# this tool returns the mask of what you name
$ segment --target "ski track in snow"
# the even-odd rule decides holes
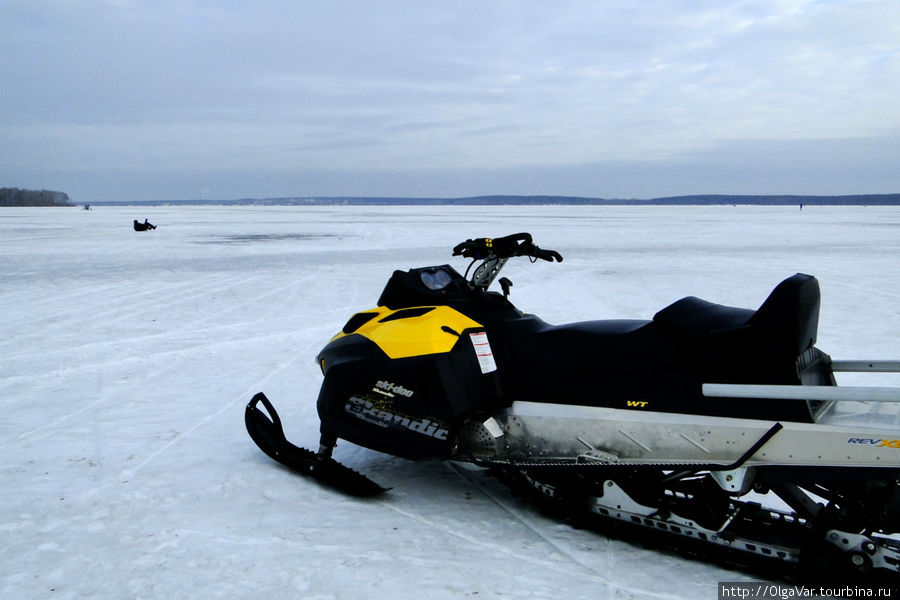
[[[469,264],[449,256],[452,245],[467,238],[531,231],[539,246],[561,251],[562,264],[511,262],[503,273],[515,281],[511,299],[522,309],[556,323],[599,318],[645,318],[686,294],[715,302],[755,308],[779,281],[799,270],[819,276],[823,296],[819,345],[835,358],[898,358],[900,333],[900,211],[894,208],[654,207],[439,207],[368,208],[222,207],[96,207],[91,212],[62,209],[5,209],[0,212],[0,381],[0,487],[0,596],[7,598],[169,597],[426,598],[683,599],[715,596],[715,581],[746,580],[751,576],[574,529],[545,517],[481,473],[388,457],[341,442],[335,457],[395,490],[374,502],[349,499],[292,475],[259,452],[244,431],[243,406],[256,391],[265,391],[281,412],[290,439],[313,448],[319,439],[315,402],[321,378],[313,356],[354,312],[372,308],[392,270],[448,262],[462,273]],[[900,424],[894,407],[847,407],[843,418]],[[131,232],[131,219],[144,215],[161,227],[152,233]],[[899,385],[891,375],[865,375],[867,385]]]
[[[641,593],[654,598],[677,598],[669,594],[661,594],[646,590],[621,586],[613,579],[598,573],[595,566],[580,559],[568,548],[545,533],[539,524],[503,500],[496,494],[492,492],[481,482],[476,478],[467,476],[460,467],[451,464],[451,468],[462,478],[471,484],[495,504],[518,521],[550,547],[554,551],[565,557],[570,564],[566,569],[557,564],[544,561],[537,561],[529,556],[514,555],[517,559],[527,562],[535,562],[540,566],[552,569],[570,577],[577,578],[596,583],[600,583],[612,589],[621,589],[631,592]]]
[[[482,548],[493,554],[504,554],[521,562],[557,572],[568,578],[579,579],[594,583],[609,585],[610,580],[594,573],[593,569],[573,560],[574,564],[566,566],[553,562],[544,560],[527,554],[514,552],[500,543],[490,543],[472,536],[461,533],[409,511],[403,509],[388,502],[381,502],[382,506],[425,525],[438,530],[449,536],[457,537],[468,543]],[[564,550],[550,540],[537,529],[524,520],[520,519],[525,526],[558,552],[565,554]],[[578,567],[586,568],[587,572],[578,569]],[[496,503],[502,508],[507,509],[502,504]],[[670,597],[661,594],[659,597]]]
[[[131,469],[123,472],[123,478],[130,479],[144,467],[177,443],[183,437],[189,436],[212,420],[224,414],[237,412],[235,408],[247,403],[256,390],[264,388],[266,383],[294,364],[301,358],[306,358],[306,352],[310,350],[312,346],[307,346],[299,349],[298,353],[285,360],[275,369],[266,376],[245,389],[241,393],[225,403],[221,408],[204,416],[193,426],[185,430],[178,436],[148,455],[146,459]]]
[[[461,468],[454,465],[450,465],[454,472],[467,481],[471,483],[482,493],[494,503],[524,525],[556,551],[565,556],[573,563],[577,566],[581,567],[595,576],[593,578],[607,584],[611,581],[595,573],[591,565],[583,564],[566,549],[543,533],[539,527],[535,526],[534,522],[504,502],[474,478],[469,478],[462,472]]]

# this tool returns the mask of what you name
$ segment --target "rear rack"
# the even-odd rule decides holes
[[[847,401],[893,403],[900,403],[900,387],[798,385],[723,384],[719,383],[703,383],[702,388],[703,395],[709,397],[747,398],[784,400],[831,401]],[[882,361],[846,360],[831,362],[831,369],[835,372],[859,372],[900,373],[900,361]]]

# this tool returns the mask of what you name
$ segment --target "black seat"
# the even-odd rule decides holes
[[[778,285],[763,304],[750,319],[748,323],[750,327],[759,331],[764,335],[779,340],[786,351],[797,356],[814,344],[816,340],[820,305],[820,289],[817,279],[813,276],[798,273]]]
[[[819,316],[820,294],[818,282],[815,277],[798,273],[780,283],[757,311],[720,305],[694,297],[683,298],[657,313],[653,320],[656,325],[696,345],[728,339],[734,341],[739,338],[745,343],[757,342],[765,345],[768,352],[795,357],[815,343]]]
[[[655,314],[653,320],[656,325],[672,331],[677,335],[684,336],[698,343],[711,336],[721,333],[746,328],[750,319],[755,314],[753,310],[731,307],[712,303],[696,297],[690,296],[677,301]]]

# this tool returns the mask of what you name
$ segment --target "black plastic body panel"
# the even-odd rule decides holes
[[[499,403],[503,396],[496,373],[482,374],[468,335],[462,335],[450,352],[396,359],[392,359],[382,352],[375,343],[360,335],[351,335],[336,340],[324,348],[317,358],[325,364],[325,380],[320,390],[317,406],[323,433],[331,433],[354,443],[407,458],[445,457],[450,455],[457,428],[464,419],[475,412],[500,408]]]

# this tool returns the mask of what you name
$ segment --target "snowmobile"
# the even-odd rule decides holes
[[[604,320],[554,325],[517,309],[509,300],[511,281],[499,278],[500,291],[488,290],[508,260],[517,257],[561,263],[560,253],[539,248],[527,232],[502,237],[469,239],[455,246],[452,255],[472,260],[464,276],[448,264],[393,272],[375,307],[354,314],[315,358],[324,376],[317,402],[321,436],[316,452],[287,442],[276,408],[262,392],[255,395],[245,409],[247,432],[264,453],[293,470],[352,495],[382,494],[386,489],[335,460],[331,453],[338,439],[404,458],[449,460],[488,470],[517,491],[568,516],[587,517],[635,532],[653,533],[682,544],[823,572],[896,577],[900,569],[900,426],[885,418],[854,423],[841,407],[900,402],[900,388],[837,386],[834,372],[900,372],[900,361],[837,361],[816,347],[821,288],[813,275],[795,274],[779,284],[757,310],[725,306],[688,296],[660,310],[649,320]]]

